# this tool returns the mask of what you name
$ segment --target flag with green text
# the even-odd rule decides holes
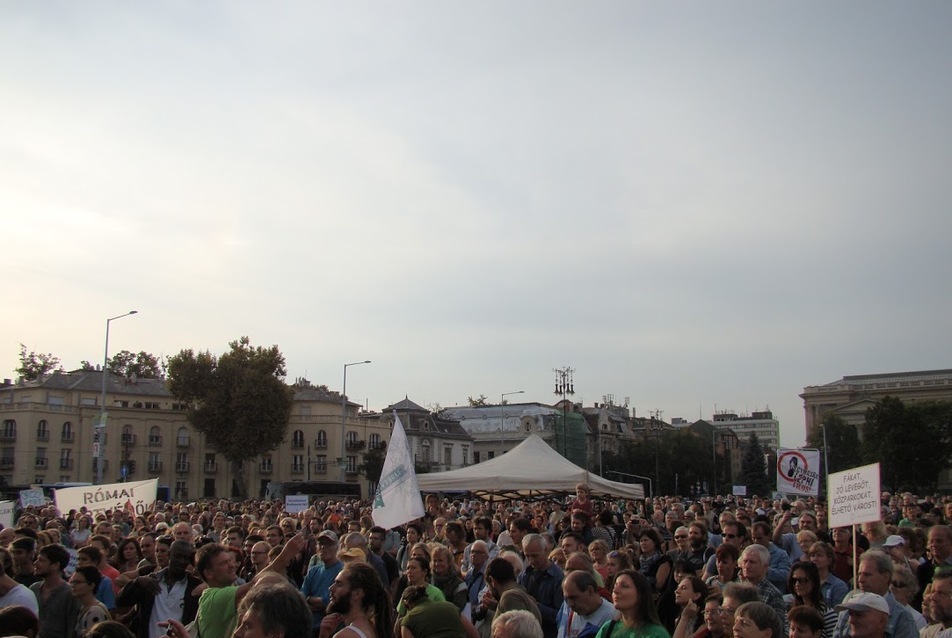
[[[414,468],[413,460],[406,435],[398,415],[394,411],[394,423],[386,457],[374,500],[372,515],[375,524],[386,529],[390,529],[423,516],[425,511]]]

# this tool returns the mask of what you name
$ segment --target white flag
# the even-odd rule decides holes
[[[389,446],[374,500],[372,515],[375,524],[386,529],[390,529],[423,516],[425,512],[406,435],[398,415],[394,412],[395,419]]]

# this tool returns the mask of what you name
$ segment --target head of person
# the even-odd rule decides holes
[[[446,524],[445,531],[447,542],[455,546],[465,543],[466,537],[466,532],[463,524],[457,521],[451,521]]]
[[[172,535],[175,540],[184,540],[189,542],[193,542],[193,531],[191,527],[188,523],[183,521],[175,524],[172,528]]]
[[[459,571],[452,553],[448,547],[441,545],[432,550],[431,555],[432,560],[431,563],[433,574],[439,577],[444,577],[452,575],[458,575]]]
[[[531,533],[524,536],[522,543],[523,552],[530,567],[535,570],[543,571],[548,568],[549,564],[548,557],[548,546],[544,538],[538,534]]]
[[[884,597],[888,592],[894,567],[894,563],[889,555],[880,550],[869,550],[861,555],[857,576],[858,588],[864,592],[873,593]]]
[[[35,557],[37,542],[35,538],[27,536],[18,536],[9,546],[14,563],[22,570],[31,565]]]
[[[824,628],[824,618],[816,608],[801,605],[790,608],[787,617],[789,629],[789,638],[820,638]]]
[[[98,567],[103,557],[101,549],[95,545],[90,544],[80,548],[77,552],[77,566],[87,566]]]
[[[707,527],[703,522],[695,520],[688,527],[689,541],[692,551],[698,551],[703,550],[708,545],[708,532]]]
[[[732,629],[732,619],[729,618],[729,614],[722,607],[723,597],[720,592],[716,591],[708,595],[704,602],[703,611],[703,617],[706,628],[714,638],[720,638],[730,633]]]
[[[782,622],[776,611],[768,605],[759,601],[745,603],[738,607],[734,615],[733,634],[735,638],[784,638],[782,634]]]
[[[812,562],[800,560],[793,564],[789,574],[787,586],[788,591],[793,593],[795,604],[800,605],[804,604],[819,608],[823,599],[818,568]]]
[[[70,562],[70,555],[63,545],[53,544],[42,548],[37,552],[37,556],[34,562],[34,575],[44,578],[56,574],[61,575]]]
[[[631,622],[660,624],[654,602],[652,588],[646,577],[635,569],[621,571],[616,575],[612,593],[612,602],[625,620]]]
[[[174,541],[169,548],[169,558],[168,569],[170,577],[176,581],[180,580],[186,576],[189,567],[193,564],[195,555],[195,549],[191,543],[184,541]]]
[[[764,521],[757,520],[751,527],[751,541],[768,549],[772,541],[772,530],[770,524]]]
[[[36,638],[39,632],[39,621],[37,616],[33,611],[26,607],[21,605],[13,605],[4,608],[0,608],[0,635],[5,636],[22,636],[26,638]]]
[[[633,567],[630,555],[627,552],[619,550],[615,550],[608,553],[608,561],[607,572],[610,578],[615,576],[619,572],[625,569],[629,569]]]
[[[540,623],[532,613],[526,610],[511,610],[498,615],[493,619],[491,630],[491,638],[543,638],[543,633]]]
[[[890,583],[890,591],[900,604],[905,605],[909,605],[919,590],[918,581],[916,576],[905,562],[901,563],[895,563],[893,572]]]
[[[585,547],[584,537],[579,533],[570,531],[566,531],[560,536],[559,545],[565,553],[566,556],[577,551],[584,551]]]
[[[531,522],[527,518],[519,517],[512,521],[509,526],[509,533],[514,545],[518,547],[522,547],[523,540],[526,535],[532,532]]]
[[[169,554],[171,545],[174,540],[171,535],[163,535],[156,538],[155,551],[155,555],[156,565],[161,569],[168,567],[169,563]]]
[[[836,606],[836,610],[842,612],[848,612],[850,633],[853,638],[882,638],[885,634],[890,612],[888,603],[881,595],[864,591],[853,591],[841,604]]]
[[[660,534],[655,528],[644,528],[639,536],[639,543],[641,554],[647,556],[651,556],[661,551],[663,542]]]
[[[385,528],[378,526],[372,526],[369,528],[368,543],[368,548],[374,553],[379,555],[383,550],[387,535],[387,531]]]
[[[690,602],[694,602],[699,608],[702,607],[702,602],[706,597],[708,593],[708,588],[702,579],[693,574],[685,577],[679,581],[675,591],[675,603],[682,607],[685,606]]]
[[[411,523],[406,526],[405,537],[408,544],[411,545],[419,542],[423,535],[423,528],[417,523]]]
[[[737,546],[730,544],[722,543],[715,552],[715,566],[718,577],[722,582],[729,582],[735,580],[737,574],[740,551]]]
[[[600,608],[603,600],[598,591],[598,585],[592,573],[582,570],[575,570],[565,575],[562,582],[562,587],[564,599],[569,608],[577,614],[586,616],[592,614]]]
[[[375,569],[366,562],[353,562],[345,566],[330,585],[330,600],[327,607],[327,613],[338,613],[347,618],[350,614],[362,613],[372,618],[378,637],[389,636],[393,625],[393,606],[388,592],[384,587]]]
[[[754,584],[758,584],[766,577],[769,566],[769,552],[765,546],[758,544],[752,544],[745,548],[741,555],[740,562],[741,573],[744,579]]]
[[[273,547],[283,544],[284,540],[284,534],[282,528],[278,525],[271,525],[266,528],[265,535],[265,540]]]
[[[489,558],[489,548],[487,543],[482,540],[475,540],[470,547],[470,560],[473,567],[480,569],[486,564]]]
[[[211,543],[199,548],[196,557],[196,572],[210,587],[223,587],[231,584],[237,579],[235,560],[233,554],[220,544]]]
[[[516,580],[516,573],[512,563],[507,560],[503,557],[496,557],[490,561],[487,566],[485,575],[487,584],[491,592],[498,598],[499,595],[514,584]]]
[[[689,531],[686,526],[679,526],[674,530],[673,537],[674,541],[680,551],[686,551],[690,545]]]
[[[730,544],[742,549],[746,546],[748,539],[748,531],[745,524],[736,519],[732,519],[722,526],[722,534],[724,543]]]
[[[116,621],[108,620],[99,622],[92,626],[83,634],[83,638],[136,638],[130,629],[120,622]]]
[[[952,570],[945,569],[936,571],[931,582],[931,589],[924,596],[922,612],[931,617],[933,622],[940,623],[947,628],[952,626]]]
[[[419,556],[412,556],[407,562],[406,571],[408,582],[412,585],[424,585],[430,579],[431,569],[429,559]]]
[[[69,583],[73,597],[82,598],[90,594],[95,595],[102,581],[103,577],[97,567],[90,565],[78,566],[70,578]]]
[[[312,615],[300,592],[287,584],[279,583],[268,583],[254,588],[243,598],[238,610],[239,623],[234,632],[234,638],[309,638],[311,634]]]
[[[142,560],[143,556],[139,543],[135,538],[124,538],[118,544],[118,559],[120,563],[134,561],[137,563]]]
[[[738,583],[728,583],[722,590],[723,598],[721,606],[722,612],[725,616],[729,632],[732,631],[735,611],[744,603],[760,601],[760,595],[759,591],[755,586],[745,583]]]
[[[941,564],[952,555],[952,528],[946,525],[935,525],[930,528],[927,537],[927,546],[932,559],[935,564]]]

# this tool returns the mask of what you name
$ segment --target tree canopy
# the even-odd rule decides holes
[[[772,481],[767,475],[767,466],[763,448],[758,438],[754,432],[749,439],[742,461],[741,472],[737,484],[746,486],[748,495],[766,495],[771,491]]]
[[[469,396],[467,400],[470,407],[480,407],[488,405],[486,395],[481,394],[477,397]]]
[[[218,357],[208,351],[195,353],[192,349],[183,350],[168,360],[168,388],[175,398],[188,404],[188,421],[234,466],[235,496],[247,497],[247,489],[241,463],[277,448],[286,437],[292,409],[293,391],[283,380],[286,373],[284,357],[276,345],[269,348],[253,347],[246,336],[230,343],[230,351]]]
[[[16,374],[21,378],[27,381],[34,381],[43,376],[55,372],[62,372],[63,370],[59,358],[49,353],[37,353],[32,351],[28,351],[25,345],[21,343],[19,356],[20,366],[15,369]]]
[[[858,432],[855,426],[846,422],[836,414],[829,414],[823,419],[821,427],[815,427],[808,441],[808,446],[824,451],[824,429],[826,433],[826,457],[829,461],[829,472],[834,473],[863,465]],[[821,456],[821,463],[825,462],[823,456]],[[820,475],[825,476],[825,471]]]
[[[162,367],[157,357],[144,351],[133,353],[127,350],[122,350],[114,355],[109,361],[108,368],[110,372],[130,378],[134,375],[138,378],[147,379],[161,378],[163,372]]]

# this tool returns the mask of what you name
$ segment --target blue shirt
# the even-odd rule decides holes
[[[301,590],[304,597],[319,597],[324,603],[325,609],[330,597],[329,587],[336,577],[342,570],[344,565],[342,561],[338,560],[330,566],[320,563],[308,569]],[[317,629],[326,613],[314,611],[312,615],[312,626]]]

